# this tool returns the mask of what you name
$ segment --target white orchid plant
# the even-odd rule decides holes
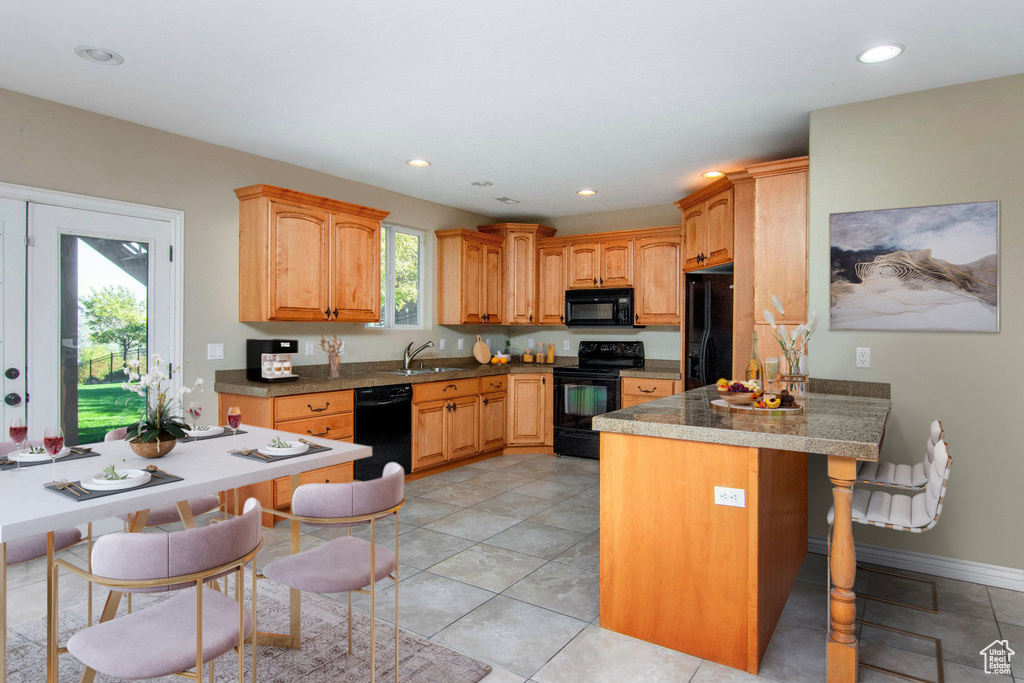
[[[141,399],[143,405],[141,409],[138,423],[128,428],[126,439],[147,442],[158,441],[161,434],[168,434],[175,438],[185,438],[188,426],[184,417],[183,403],[186,396],[196,390],[200,391],[204,380],[199,377],[191,387],[183,386],[178,389],[178,397],[174,396],[170,388],[164,388],[163,383],[171,377],[162,367],[162,356],[158,353],[153,353],[147,370],[143,375],[139,372],[141,363],[139,359],[130,360],[124,365],[129,379],[120,386],[134,395],[126,397],[126,402]]]
[[[806,351],[806,346],[818,323],[818,315],[817,311],[812,312],[807,323],[801,323],[788,333],[784,325],[777,325],[775,315],[768,309],[763,311],[765,320],[771,325],[776,339],[779,343],[787,362],[790,374],[796,374],[799,366],[799,356]],[[772,295],[771,300],[773,306],[779,313],[783,317],[785,313],[782,301],[776,295]]]

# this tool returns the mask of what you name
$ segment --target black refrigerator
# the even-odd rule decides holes
[[[715,383],[718,378],[732,379],[733,275],[731,271],[725,272],[707,272],[686,274],[686,313],[685,324],[686,346],[686,366],[685,389],[688,390]]]

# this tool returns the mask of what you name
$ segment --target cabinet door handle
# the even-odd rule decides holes
[[[335,308],[332,313],[333,313],[333,317],[337,318],[338,314],[338,310],[339,309]]]
[[[457,410],[457,405],[453,403],[451,405],[451,411],[454,412]]]
[[[564,322],[564,315],[560,314],[559,318],[560,320],[560,322]]]
[[[597,280],[596,277],[593,281],[593,284],[596,286],[598,283],[597,284]]]
[[[307,406],[310,410],[312,412],[322,412],[328,409],[329,407],[329,402],[326,402],[325,406],[321,408],[314,408],[310,405],[312,404],[307,404]]]
[[[330,427],[327,427],[324,432],[317,433],[313,433],[311,430],[307,430],[307,434],[309,434],[315,437],[322,437],[327,436],[330,430]]]
[[[546,385],[546,378],[544,377],[542,377],[542,385]]]
[[[530,314],[529,317],[529,322],[532,322],[533,320],[533,314]]]
[[[457,385],[452,384],[448,384],[443,390],[443,392],[446,392],[449,388],[456,389],[458,388]]]
[[[603,278],[600,278],[599,284],[602,286],[603,286]]]
[[[635,321],[638,321],[639,319],[639,315],[637,314],[639,313],[635,314]]]
[[[649,394],[649,393],[653,393],[657,390],[655,389],[645,390],[639,385],[637,385],[637,389],[642,393]]]
[[[488,400],[487,398],[483,398],[482,401],[483,405],[488,405]]]
[[[325,317],[325,319],[329,319],[331,315],[331,309],[329,308],[324,311]]]

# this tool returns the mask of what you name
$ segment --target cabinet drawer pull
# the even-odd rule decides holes
[[[645,390],[639,385],[637,385],[637,389],[642,393],[649,394],[649,393],[653,393],[656,391],[656,387],[649,390]]]
[[[445,392],[449,389],[456,389],[458,388],[457,385],[452,384],[448,384],[443,390],[443,392]]]
[[[489,382],[490,386],[494,387],[495,388],[501,388],[503,385],[502,381],[496,384],[493,382]]]
[[[327,436],[330,430],[330,427],[327,427],[324,432],[316,433],[312,432],[311,430],[307,430],[307,434],[309,434],[315,437],[320,437]]]
[[[322,408],[314,408],[310,405],[312,404],[307,404],[307,406],[311,412],[322,412],[328,409],[329,407],[329,402],[326,402],[325,406]]]

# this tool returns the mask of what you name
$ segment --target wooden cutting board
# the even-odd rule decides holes
[[[488,347],[482,340],[480,335],[476,336],[477,341],[473,346],[473,353],[476,360],[482,364],[486,364],[489,363],[491,355]]]

